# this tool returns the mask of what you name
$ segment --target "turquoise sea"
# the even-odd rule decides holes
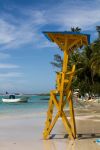
[[[26,115],[31,113],[38,112],[40,113],[46,111],[48,107],[48,104],[49,96],[37,96],[33,95],[35,96],[30,96],[27,103],[6,103],[2,102],[2,97],[4,96],[0,96],[0,116],[11,115],[15,115],[22,114]]]

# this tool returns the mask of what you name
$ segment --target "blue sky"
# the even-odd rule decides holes
[[[7,91],[12,92],[36,93],[46,92],[55,87],[55,73],[53,68],[50,63],[53,59],[54,54],[61,53],[56,45],[48,41],[42,33],[44,31],[61,31],[70,30],[71,27],[75,27],[77,26],[81,28],[83,32],[91,34],[91,40],[97,38],[97,33],[95,29],[95,25],[100,25],[100,0],[90,1],[92,0],[0,0],[0,93]]]

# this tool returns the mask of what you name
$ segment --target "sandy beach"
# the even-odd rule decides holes
[[[71,141],[68,137],[61,120],[60,118],[50,136],[51,138],[48,140],[43,140],[42,131],[43,133],[44,124],[46,116],[46,112],[41,113],[24,115],[20,116],[14,116],[0,117],[0,150],[66,150],[64,149],[71,150],[99,150],[100,148],[100,144],[99,146],[96,142],[95,143],[96,139],[100,138],[100,104],[96,104],[98,105],[93,105],[89,108],[83,108],[85,109],[80,108],[76,108],[75,111],[76,121],[77,135],[77,139],[74,140],[76,141]],[[68,114],[68,111],[65,112]]]

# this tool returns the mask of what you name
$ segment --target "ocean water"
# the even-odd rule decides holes
[[[48,108],[48,106],[49,96],[37,96],[33,95],[35,96],[30,96],[27,103],[6,103],[2,102],[2,97],[4,96],[0,96],[0,116],[5,116],[14,115],[23,114],[25,115],[30,114],[36,112],[41,113],[47,110]]]

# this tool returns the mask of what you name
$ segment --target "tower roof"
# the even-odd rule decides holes
[[[74,46],[80,47],[84,45],[86,45],[90,44],[90,35],[89,34],[85,34],[76,32],[66,32],[68,31],[62,32],[51,32],[45,31],[47,32],[43,32],[46,37],[51,41],[56,43],[61,49],[61,50],[65,50],[64,49],[65,40],[68,40],[68,45],[69,49],[73,49],[76,47]]]

